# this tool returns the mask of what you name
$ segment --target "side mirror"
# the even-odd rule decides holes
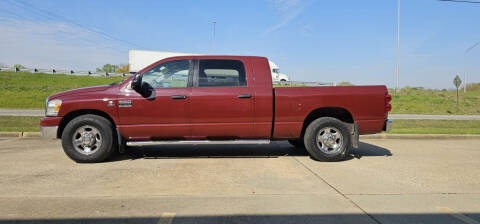
[[[136,74],[133,79],[131,83],[131,85],[132,89],[141,94],[143,93],[142,88],[142,75],[140,74]]]
[[[136,74],[132,80],[131,84],[131,88],[144,97],[148,99],[154,99],[155,97],[155,95],[152,87],[147,83],[142,83],[142,74]]]

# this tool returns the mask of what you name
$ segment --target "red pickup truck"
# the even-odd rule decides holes
[[[390,130],[393,122],[387,119],[391,107],[390,102],[391,98],[385,86],[334,86],[312,87],[273,87],[268,60],[264,57],[246,56],[181,56],[163,59],[145,68],[138,73],[119,84],[91,87],[72,90],[49,96],[46,100],[46,116],[40,122],[42,136],[50,138],[61,138],[63,149],[68,156],[77,162],[100,162],[105,160],[116,151],[123,151],[128,146],[137,146],[179,144],[267,144],[273,140],[287,140],[296,147],[305,147],[314,159],[322,161],[337,161],[345,158],[352,146],[358,148],[358,135],[376,133]]]

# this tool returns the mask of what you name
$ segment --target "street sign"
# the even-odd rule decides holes
[[[456,88],[458,89],[460,86],[462,82],[462,81],[458,75],[454,78],[453,82]]]
[[[457,91],[456,90],[457,94],[457,113],[459,110],[459,95],[458,90],[462,82],[462,81],[458,75],[456,75],[456,76],[453,81],[453,82],[455,86]]]

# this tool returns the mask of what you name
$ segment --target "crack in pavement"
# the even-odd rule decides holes
[[[339,190],[329,183],[323,178],[295,157],[291,157],[307,170],[315,176],[320,180],[329,186],[339,194],[347,200],[353,205],[360,210],[371,219],[378,224],[382,224],[379,220],[362,208],[345,194],[344,194]]]

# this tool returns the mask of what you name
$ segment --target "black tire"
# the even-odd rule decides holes
[[[112,155],[116,147],[116,139],[113,130],[113,124],[106,118],[96,115],[89,114],[87,115],[82,115],[71,120],[64,129],[62,135],[62,146],[68,157],[79,163],[91,163],[102,162]],[[100,146],[95,145],[94,150],[87,152],[85,150],[83,154],[81,151],[82,147],[74,146],[73,140],[78,137],[77,130],[78,130],[84,127],[96,129],[95,130],[99,137],[93,137],[96,139],[101,139],[101,141],[96,141]]]
[[[315,120],[309,124],[305,132],[304,139],[305,147],[309,153],[315,160],[328,162],[339,161],[345,159],[349,152],[351,147],[351,141],[349,131],[347,126],[341,121],[335,118],[329,117],[323,117]],[[317,136],[319,135],[326,136],[326,142],[318,141],[317,143]],[[342,136],[341,143],[339,139],[337,139],[338,134]],[[321,148],[322,144],[325,148],[325,151]],[[330,145],[335,145],[333,146],[330,149]],[[328,132],[325,130],[329,130]],[[331,138],[327,137],[331,136]]]
[[[306,148],[305,147],[303,139],[296,139],[292,140],[288,140],[289,143],[296,148],[302,149]]]

